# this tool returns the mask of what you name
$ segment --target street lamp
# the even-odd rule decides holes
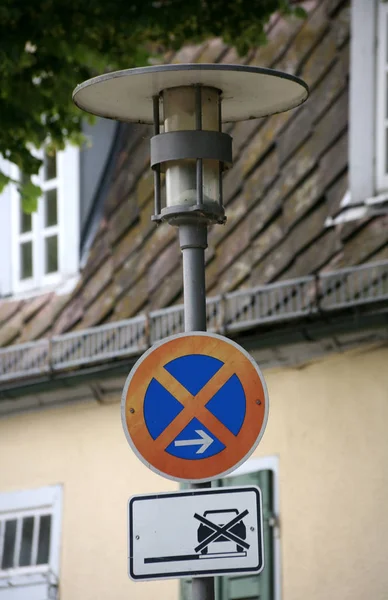
[[[207,246],[207,226],[213,223],[223,224],[226,219],[223,205],[222,172],[232,165],[232,137],[221,131],[222,122],[232,122],[266,116],[293,108],[304,102],[308,95],[308,87],[302,80],[286,73],[250,66],[215,64],[174,64],[131,69],[105,74],[82,83],[74,90],[73,99],[79,108],[96,115],[121,121],[154,124],[154,135],[151,139],[151,166],[154,172],[155,202],[153,221],[163,221],[178,226],[180,243],[183,255],[184,298],[185,304],[185,331],[206,330],[206,318],[204,250]],[[165,180],[165,200],[162,206],[162,176]]]
[[[180,244],[183,256],[183,276],[185,319],[185,331],[206,331],[205,259],[203,254],[207,246],[207,228],[212,223],[225,223],[222,188],[222,172],[232,164],[232,137],[222,131],[222,123],[257,118],[288,110],[302,104],[308,98],[308,87],[302,80],[286,73],[250,66],[215,64],[174,64],[131,69],[105,74],[78,85],[73,94],[74,101],[79,108],[96,115],[121,121],[154,124],[154,135],[151,139],[151,166],[154,171],[155,205],[153,220],[167,222],[178,227]],[[214,600],[213,579],[193,579],[192,600]],[[165,201],[162,203],[162,175],[165,180]]]

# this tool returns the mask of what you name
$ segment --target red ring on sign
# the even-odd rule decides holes
[[[193,332],[170,337],[150,348],[137,362],[128,377],[123,391],[121,412],[124,431],[129,443],[142,462],[155,472],[173,480],[198,482],[210,480],[224,475],[233,470],[248,458],[258,444],[264,432],[268,415],[268,395],[264,379],[259,368],[248,353],[234,342],[220,335],[198,332]],[[193,418],[200,420],[226,447],[216,455],[201,459],[193,460],[173,456],[165,451],[169,445]],[[246,401],[245,417],[238,434],[234,435],[204,406],[234,373],[238,377],[244,390]],[[195,397],[164,369],[165,365],[174,359],[193,354],[202,354],[221,360],[224,364]],[[151,437],[144,419],[144,400],[148,386],[153,378],[161,384],[185,407],[155,440]]]

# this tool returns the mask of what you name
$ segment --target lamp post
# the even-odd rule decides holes
[[[183,256],[183,276],[185,323],[185,331],[206,331],[205,259],[204,254],[207,244],[207,229],[210,224],[222,224],[226,221],[222,190],[222,173],[232,165],[232,137],[222,132],[222,123],[262,117],[294,108],[308,98],[308,87],[303,81],[286,73],[250,66],[216,64],[174,64],[131,69],[106,74],[79,84],[73,94],[74,103],[80,108],[98,116],[124,121],[153,124],[155,133],[151,140],[151,166],[154,172],[155,208],[152,219],[157,222],[166,222],[178,228],[180,245]],[[194,578],[192,589],[192,600],[214,600],[214,578]],[[162,199],[162,176],[165,182],[165,200]],[[211,483],[201,483],[193,487],[210,487]]]

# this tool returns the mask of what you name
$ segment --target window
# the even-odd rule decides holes
[[[12,286],[14,293],[56,286],[77,273],[79,257],[79,204],[78,149],[70,146],[62,152],[50,154],[43,152],[39,156],[43,161],[39,174],[32,181],[42,189],[42,195],[38,202],[37,212],[30,215],[23,213],[21,199],[15,186],[13,186],[12,203]],[[22,179],[23,175],[13,169],[14,178]]]
[[[51,155],[44,153],[43,161],[42,176],[37,182],[43,190],[43,196],[39,202],[37,215],[25,214],[22,209],[21,197],[17,199],[18,204],[17,243],[17,265],[18,271],[16,275],[18,282],[24,282],[42,278],[49,275],[58,273],[59,267],[58,255],[59,237],[57,157],[56,153]]]
[[[80,262],[84,263],[100,222],[109,181],[112,175],[118,150],[116,142],[124,137],[125,129],[120,129],[114,121],[99,118],[94,126],[84,123],[83,130],[87,141],[81,149],[70,145],[56,154],[36,153],[44,162],[38,175],[32,179],[42,190],[37,212],[29,216],[22,212],[20,199],[16,184],[9,184],[0,194],[0,256],[7,258],[0,262],[0,297],[15,295],[29,296],[54,289],[61,294],[69,292],[77,280]],[[17,181],[22,177],[17,168],[0,155],[0,171]]]
[[[58,586],[62,491],[61,485],[28,491],[5,493],[0,494],[0,600],[6,600],[12,588],[14,598],[57,598],[56,591]],[[15,588],[21,592],[20,596],[14,593]]]
[[[377,52],[376,75],[376,134],[376,192],[388,191],[388,3],[379,2],[378,8],[377,31]]]
[[[350,84],[349,119],[349,188],[342,201],[338,215],[327,219],[326,226],[386,213],[388,209],[388,71],[388,4],[382,0],[352,0],[351,7]]]
[[[278,460],[275,456],[261,459],[250,459],[230,475],[213,483],[215,487],[253,485],[258,486],[262,493],[263,515],[263,526],[264,555],[265,565],[263,571],[258,575],[233,575],[215,578],[215,594],[216,600],[280,600],[279,565],[279,558],[280,554],[278,545],[279,539],[275,534],[278,520],[278,495],[277,482]],[[186,579],[181,581],[181,600],[187,600],[191,599],[191,579]]]

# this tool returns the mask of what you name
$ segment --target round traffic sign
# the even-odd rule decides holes
[[[192,332],[169,337],[151,347],[136,363],[126,381],[123,393],[121,410],[124,432],[131,447],[143,463],[157,473],[173,480],[198,482],[210,480],[225,475],[244,462],[257,446],[264,432],[268,415],[268,394],[262,373],[250,355],[236,343],[219,335],[201,332]]]

